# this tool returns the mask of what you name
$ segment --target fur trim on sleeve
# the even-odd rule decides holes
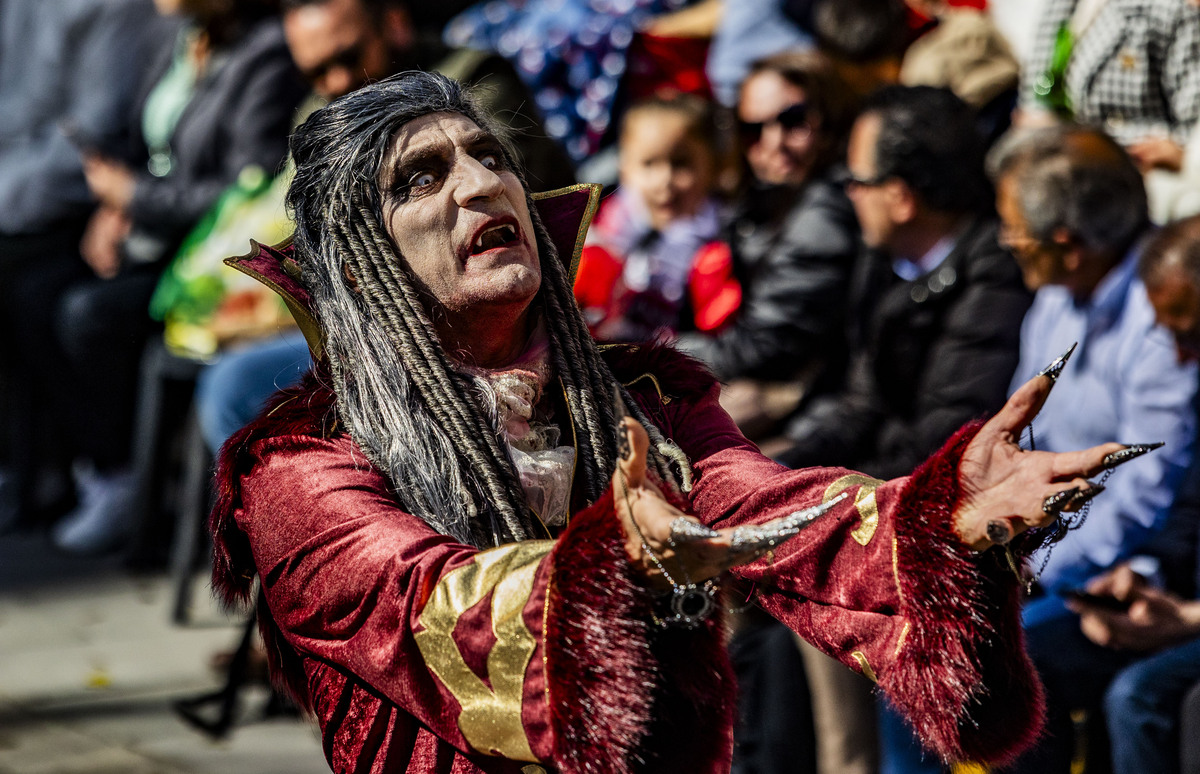
[[[597,503],[574,516],[554,552],[552,585],[548,595],[545,652],[551,719],[555,737],[555,763],[564,774],[630,774],[637,771],[726,771],[731,750],[734,697],[733,679],[721,640],[721,625],[716,616],[695,630],[660,630],[651,623],[651,597],[634,577],[625,554],[624,539],[609,490]]]
[[[901,597],[900,613],[910,625],[893,666],[879,683],[896,706],[909,718],[926,744],[948,761],[1010,762],[1036,739],[1043,725],[1045,709],[1042,688],[1025,650],[1017,583],[997,549],[978,554],[962,544],[953,530],[953,515],[960,493],[958,465],[963,453],[982,425],[977,422],[965,426],[938,452],[917,469],[906,485],[896,517],[895,569]]]
[[[552,585],[548,597],[545,648],[551,719],[555,735],[555,759],[564,773],[611,772],[618,774],[632,773],[631,760],[647,732],[656,676],[649,641],[649,594],[635,582],[624,555],[623,536],[609,493],[595,504],[574,516],[554,552]]]
[[[259,418],[236,433],[224,445],[217,456],[214,480],[216,500],[208,522],[214,546],[212,583],[214,590],[227,605],[245,604],[250,601],[253,577],[256,571],[248,540],[237,526],[236,513],[241,506],[240,478],[249,471],[248,451],[255,441],[270,437],[292,435],[308,435],[327,438],[333,430],[336,416],[334,395],[320,375],[309,371],[298,386],[278,392],[273,396]]]

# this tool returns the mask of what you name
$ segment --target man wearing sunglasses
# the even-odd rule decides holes
[[[850,364],[846,384],[838,393],[815,398],[789,424],[786,434],[793,446],[778,459],[793,468],[832,463],[847,465],[881,477],[923,458],[963,422],[996,409],[1005,399],[1005,386],[1018,362],[1020,324],[1032,298],[1011,255],[997,244],[998,229],[984,167],[983,143],[968,106],[944,88],[891,86],[876,92],[851,130],[843,184],[857,213],[867,251],[855,268],[850,301]],[[885,713],[880,724],[880,745],[895,771],[922,771],[905,760],[908,746],[919,749],[902,720]],[[869,719],[874,714],[872,700],[860,684],[843,681],[838,706],[864,706]],[[940,771],[939,763],[929,760],[929,771]]]
[[[797,446],[782,457],[795,466],[808,466],[810,458],[855,466],[880,477],[923,458],[962,422],[1000,406],[1018,358],[1020,323],[1032,299],[1014,260],[998,243],[998,229],[983,163],[983,145],[967,105],[945,89],[893,86],[879,91],[852,128],[844,185],[853,204],[869,252],[856,269],[849,336],[853,353],[847,386],[840,393],[818,399],[790,425],[788,436]]]

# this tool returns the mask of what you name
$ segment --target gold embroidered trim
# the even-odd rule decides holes
[[[627,388],[631,387],[638,382],[644,379],[649,379],[652,383],[658,395],[661,404],[664,405],[670,404],[672,397],[665,394],[656,376],[647,372],[628,382],[622,384]]]
[[[556,591],[553,575],[547,586],[544,599],[542,615],[542,661],[544,680],[544,694],[548,711],[551,706],[550,683],[549,677],[548,650],[546,642],[551,596]]]
[[[523,612],[533,591],[534,579],[542,560],[556,544],[552,541],[528,541],[479,552],[472,562],[446,573],[439,581],[421,613],[414,638],[426,664],[462,706],[457,725],[468,743],[479,752],[524,761],[535,761],[521,718],[526,670],[538,644],[524,621]],[[461,615],[491,595],[491,620],[495,642],[487,656],[487,683],[469,667],[452,636]]]
[[[892,552],[892,564],[894,581],[896,588],[898,599],[902,605],[904,599],[904,595],[900,581],[898,567],[898,545],[896,536],[893,534],[891,546]]]
[[[880,480],[859,474],[849,474],[834,481],[825,491],[823,501],[827,503],[843,491],[856,486],[858,487],[854,502],[861,519],[860,525],[850,534],[864,548],[874,536],[879,522],[879,514],[875,494],[877,488],[884,482]]]
[[[992,770],[985,765],[977,762],[954,762],[950,768],[951,774],[987,774]]]
[[[858,663],[863,675],[869,679],[874,683],[878,682],[876,674],[868,662],[866,655],[861,651],[856,650],[850,654]]]
[[[567,267],[569,280],[573,285],[578,268],[588,229],[598,210],[601,197],[602,185],[594,183],[582,183],[549,191],[530,194],[535,201],[553,198],[584,190],[588,190],[589,198],[577,234],[574,248]]]
[[[895,656],[899,656],[911,628],[911,622],[906,621],[903,626],[900,634],[898,638],[894,653]]]

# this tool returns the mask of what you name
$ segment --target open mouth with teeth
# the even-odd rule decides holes
[[[518,239],[516,229],[510,225],[500,225],[486,230],[479,235],[472,247],[471,254],[476,255],[495,248],[507,246],[516,243]]]

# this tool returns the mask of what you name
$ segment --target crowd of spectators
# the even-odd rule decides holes
[[[885,480],[913,469],[961,425],[998,409],[1009,392],[1064,352],[1074,351],[1025,444],[1057,452],[1112,441],[1165,443],[1164,448],[1099,481],[1107,491],[1043,533],[1023,538],[1026,642],[1046,688],[1048,733],[1011,771],[1151,772],[1200,771],[1200,464],[1195,462],[1200,310],[1200,7],[1186,0],[1024,0],[1021,13],[984,0],[495,0],[424,5],[395,0],[7,0],[0,6],[0,530],[43,530],[60,550],[81,555],[126,550],[144,528],[133,430],[146,351],[163,349],[200,366],[193,409],[211,452],[256,414],[272,391],[296,383],[312,363],[306,342],[269,293],[239,285],[218,262],[197,259],[199,244],[242,244],[269,233],[252,212],[287,223],[280,199],[290,179],[287,136],[314,106],[406,69],[433,69],[478,86],[484,105],[513,131],[533,191],[599,181],[606,192],[577,268],[576,295],[598,340],[669,341],[703,362],[724,382],[722,402],[746,435],[786,466],[837,465]],[[950,763],[927,758],[900,718],[875,702],[869,682],[807,646],[751,606],[730,616],[730,647],[742,687],[734,771],[903,772],[947,770]]]

